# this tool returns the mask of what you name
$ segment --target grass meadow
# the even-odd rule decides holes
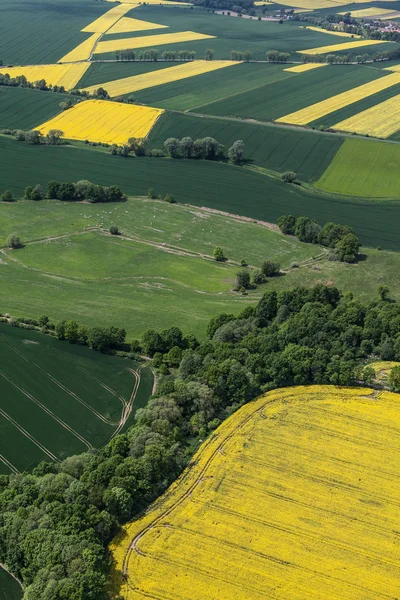
[[[311,386],[275,390],[247,404],[224,422],[202,446],[183,475],[143,517],[125,525],[110,547],[121,580],[120,594],[126,598],[153,596],[190,600],[229,600],[236,597],[245,600],[262,600],[276,597],[277,589],[285,591],[282,597],[335,600],[339,598],[379,600],[383,590],[392,597],[396,597],[400,568],[394,558],[397,554],[397,477],[400,447],[398,437],[392,435],[393,426],[400,423],[398,396],[387,392],[380,393],[378,402],[372,389]],[[384,517],[385,531],[381,529]]]
[[[130,361],[93,352],[87,348],[66,343],[40,333],[12,327],[2,324],[0,328],[0,355],[1,359],[0,392],[2,398],[0,430],[0,472],[21,471],[30,468],[42,460],[61,460],[74,453],[79,453],[104,444],[130,421],[136,409],[144,405],[151,394],[152,382],[151,372],[146,369],[140,371],[140,381],[136,396],[131,398],[139,377],[138,365]],[[125,420],[121,421],[124,409],[132,403],[132,411]]]
[[[174,137],[181,138],[188,135],[194,139],[209,136],[213,137],[228,148],[235,140],[242,139],[245,144],[245,156],[247,161],[278,172],[295,171],[301,180],[313,181],[319,178],[328,166],[343,142],[343,137],[318,134],[312,131],[272,126],[268,124],[263,125],[218,118],[196,116],[174,112],[165,112],[157,122],[150,134],[149,138],[153,147],[162,148],[165,141],[168,137]]]
[[[0,600],[21,600],[23,595],[22,590],[18,582],[5,571],[0,567]]]
[[[322,224],[331,221],[346,223],[354,227],[361,238],[363,245],[374,247],[379,245],[390,250],[400,249],[397,224],[400,218],[400,203],[396,202],[340,198],[286,184],[256,171],[221,163],[206,161],[161,159],[153,158],[132,158],[124,159],[85,147],[49,146],[34,147],[19,143],[4,136],[0,137],[0,151],[3,157],[2,189],[11,189],[17,197],[21,197],[26,186],[40,183],[45,186],[49,180],[74,181],[85,179],[104,185],[119,185],[126,194],[133,196],[145,195],[151,186],[160,194],[172,193],[178,202],[220,210],[252,218],[275,223],[282,214],[308,215]],[[204,181],[208,186],[205,192]]]
[[[21,129],[25,131],[33,129],[42,123],[58,114],[61,110],[59,106],[60,102],[71,99],[74,103],[76,99],[72,96],[56,93],[48,92],[26,88],[0,86],[0,128],[9,129]]]
[[[352,195],[357,194],[373,198],[400,197],[400,183],[398,169],[400,157],[400,145],[391,143],[379,142],[367,142],[362,139],[347,139],[340,149],[331,163],[316,185],[327,192],[335,191],[344,195]]]

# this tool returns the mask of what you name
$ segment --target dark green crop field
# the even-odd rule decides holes
[[[294,78],[294,74],[284,71],[284,65],[271,65],[263,63],[245,63],[183,80],[161,85],[143,90],[134,93],[135,98],[142,103],[164,108],[180,110],[196,109],[210,102],[225,100],[229,102],[230,97],[234,98],[242,92],[254,90],[284,79]]]
[[[74,102],[76,98],[62,94],[42,91],[25,88],[0,86],[0,128],[7,129],[18,129],[27,130],[32,129],[59,113],[60,109],[59,104],[67,99],[71,99]]]
[[[33,466],[42,460],[61,460],[71,454],[89,450],[105,443],[128,424],[137,408],[144,405],[151,393],[152,381],[151,372],[139,370],[137,363],[92,352],[87,348],[72,345],[39,333],[2,324],[0,331],[0,472],[18,472]]]
[[[197,109],[196,112],[220,116],[229,116],[267,120],[273,120],[296,111],[340,93],[344,92],[378,78],[387,75],[387,72],[370,69],[362,66],[352,65],[344,66],[334,65],[297,74],[293,77],[276,82],[272,85],[261,86],[252,91],[242,93],[227,99],[209,104]]]
[[[20,600],[22,597],[22,590],[18,582],[5,571],[0,567],[0,600]]]
[[[296,172],[301,180],[313,181],[319,178],[328,166],[343,142],[343,138],[336,136],[319,134],[312,131],[240,122],[208,117],[199,117],[188,114],[174,113],[165,113],[158,121],[150,135],[150,141],[153,147],[163,148],[164,141],[170,137],[182,138],[188,135],[194,139],[209,136],[213,137],[228,148],[235,140],[242,139],[245,144],[245,156],[247,160],[264,167],[280,172],[291,170]]]
[[[145,195],[149,187],[153,187],[160,194],[172,193],[179,202],[209,207],[275,223],[280,215],[288,213],[313,217],[321,223],[332,221],[346,223],[354,227],[360,236],[364,245],[375,247],[381,245],[388,249],[399,250],[398,224],[400,217],[400,202],[380,201],[345,200],[306,191],[244,168],[207,161],[137,158],[124,159],[84,148],[67,147],[29,146],[0,136],[0,152],[2,156],[2,187],[22,196],[25,186],[39,183],[46,185],[48,180],[73,181],[87,179],[100,184],[109,185],[118,184],[128,195]]]
[[[92,0],[70,0],[66,2],[59,0],[14,0],[10,2],[6,0],[0,0],[0,57],[5,65],[20,64],[40,64],[57,62],[64,55],[80,43],[88,38],[90,34],[82,33],[80,30],[111,8],[107,3],[103,3]]]

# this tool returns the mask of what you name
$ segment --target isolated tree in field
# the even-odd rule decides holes
[[[120,233],[119,228],[115,225],[111,225],[109,229],[109,233],[113,235],[119,235]]]
[[[280,270],[280,264],[269,260],[267,260],[262,263],[261,270],[262,274],[266,277],[271,277],[278,274]]]
[[[51,145],[59,145],[61,142],[64,135],[64,132],[60,130],[56,129],[50,129],[46,136],[46,144]]]
[[[16,249],[21,247],[21,244],[19,236],[15,234],[12,234],[8,236],[7,241],[7,245],[9,248]]]
[[[291,171],[286,171],[288,172],[284,172],[281,177],[282,181],[283,181],[287,183],[291,183],[295,181],[296,179],[296,173]]]
[[[213,256],[215,260],[221,262],[226,260],[226,258],[224,255],[222,248],[219,246],[218,246],[214,248],[213,252]]]
[[[336,243],[336,251],[341,261],[351,263],[355,261],[361,244],[358,237],[354,233],[350,233],[346,235]]]
[[[241,288],[248,289],[250,286],[250,273],[248,270],[244,269],[240,271],[239,271],[236,276],[236,288],[240,290]]]
[[[13,200],[13,196],[11,191],[10,190],[6,190],[0,197],[1,201],[6,202],[12,202]]]
[[[211,49],[207,49],[205,53],[205,60],[210,61],[212,61],[214,57],[215,53],[215,50]]]
[[[236,140],[229,149],[228,151],[228,155],[229,161],[233,163],[234,164],[242,164],[244,159],[244,150],[245,146],[243,141],[241,140]]]
[[[180,155],[180,140],[176,138],[169,138],[164,142],[164,146],[168,154],[171,158],[178,158]]]
[[[296,218],[294,215],[284,215],[280,217],[279,217],[277,222],[279,229],[280,227],[281,232],[287,235],[294,235],[295,232]]]

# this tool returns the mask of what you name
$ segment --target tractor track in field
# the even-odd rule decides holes
[[[21,472],[5,457],[3,456],[5,455],[0,454],[0,462],[2,462],[6,467],[10,469],[11,472],[15,474],[19,474]]]

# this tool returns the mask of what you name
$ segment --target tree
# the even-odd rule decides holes
[[[236,286],[239,291],[241,288],[248,289],[250,286],[250,273],[247,269],[243,269],[236,274]]]
[[[284,215],[280,217],[279,216],[277,223],[282,233],[289,235],[294,235],[295,233],[296,217],[293,215]]]
[[[287,183],[293,183],[296,179],[297,176],[295,172],[289,171],[285,172],[281,175],[282,182],[283,181]]]
[[[181,155],[185,158],[191,158],[193,147],[193,139],[190,137],[185,137],[180,140],[179,145],[179,150]]]
[[[8,202],[12,202],[13,200],[13,196],[11,191],[10,190],[6,190],[0,197],[1,201]]]
[[[269,63],[270,62],[278,62],[279,52],[275,50],[271,50],[266,53],[266,57]]]
[[[202,143],[203,157],[204,158],[208,160],[214,160],[217,156],[219,149],[219,145],[217,141],[213,138],[211,137],[206,137],[202,139]]]
[[[115,225],[111,225],[109,229],[110,234],[115,235],[120,235],[120,232],[117,226]]]
[[[30,200],[37,201],[42,200],[44,195],[42,186],[39,184],[37,184],[32,190],[30,194]]]
[[[316,222],[316,221],[304,216],[300,216],[296,221],[295,230],[295,236],[301,241],[308,243],[318,243],[321,228]]]
[[[176,203],[176,201],[173,195],[169,193],[167,193],[164,197],[164,201],[165,201],[172,204],[175,203]]]
[[[29,186],[25,188],[24,195],[24,199],[31,199],[31,195],[33,190],[32,186]]]
[[[104,88],[100,87],[93,92],[93,96],[97,98],[103,99],[107,99],[109,98],[109,94],[108,93]]]
[[[43,137],[39,130],[32,130],[31,131],[25,132],[25,141],[27,144],[36,145],[40,145]]]
[[[168,154],[171,158],[179,158],[180,156],[180,141],[176,138],[168,138],[164,143],[164,147],[165,147]]]
[[[212,49],[207,49],[205,53],[205,60],[208,61],[212,61],[214,57],[215,53],[216,52]]]
[[[61,142],[64,135],[64,132],[60,130],[56,129],[52,129],[50,130],[49,130],[46,136],[46,144],[51,145],[59,145]]]
[[[215,260],[221,262],[226,260],[226,258],[222,249],[220,246],[216,246],[213,251],[213,256]]]
[[[390,371],[388,378],[388,384],[391,390],[392,391],[398,393],[400,392],[400,366],[394,366]]]
[[[387,286],[380,285],[378,288],[378,292],[379,296],[382,301],[387,301],[389,296],[389,291],[390,293],[389,287]]]
[[[12,234],[8,236],[7,241],[7,245],[9,248],[16,249],[21,247],[21,244],[19,236],[15,234]]]
[[[336,251],[338,255],[340,260],[346,262],[350,263],[355,262],[361,244],[358,237],[353,233],[348,233],[336,243]]]
[[[268,260],[267,260],[262,263],[261,270],[262,274],[266,277],[271,277],[278,274],[280,270],[280,266],[278,263]]]
[[[234,164],[242,164],[244,159],[244,142],[241,140],[236,140],[229,149],[228,152],[228,157],[230,161]]]

